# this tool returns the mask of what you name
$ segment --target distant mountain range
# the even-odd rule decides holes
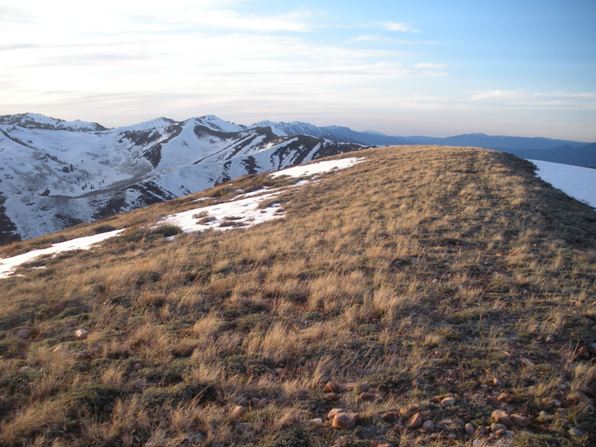
[[[369,146],[398,145],[428,145],[451,146],[480,147],[511,153],[521,157],[581,166],[586,167],[596,168],[596,143],[592,143],[537,137],[494,136],[479,133],[465,134],[447,137],[401,136],[389,136],[374,131],[358,132],[346,127],[334,126],[318,127],[308,123],[300,122],[281,122],[261,121],[259,125],[271,127],[272,131],[279,135],[289,136],[303,134],[340,141],[345,141]]]
[[[527,158],[592,167],[596,167],[596,145],[562,140],[470,134],[444,138],[387,136],[373,131],[361,132],[338,126],[320,127],[301,122],[260,122],[247,127],[209,115],[178,121],[163,117],[126,127],[107,128],[97,123],[81,121],[66,121],[32,113],[0,116],[0,243],[37,236],[76,224],[93,220],[192,193],[246,174],[273,171],[320,158],[373,146],[414,144],[456,146],[477,146],[505,151]]]

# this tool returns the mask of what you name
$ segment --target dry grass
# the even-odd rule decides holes
[[[491,410],[501,407],[533,418],[528,427],[512,429],[507,446],[591,445],[594,440],[595,361],[584,345],[595,342],[596,213],[536,179],[529,163],[504,154],[473,149],[412,147],[361,152],[368,160],[346,171],[325,176],[320,182],[287,191],[281,199],[287,218],[245,230],[177,236],[173,243],[148,228],[162,215],[193,207],[198,197],[211,197],[205,205],[234,196],[236,190],[288,184],[294,180],[253,176],[195,195],[57,235],[3,247],[2,256],[62,238],[88,234],[101,225],[130,226],[128,233],[91,252],[65,254],[45,262],[46,270],[21,270],[26,276],[0,280],[0,445],[153,446],[230,445],[281,446],[373,445],[383,439],[401,445],[494,445],[494,440],[481,431],[467,435],[462,425],[489,426]],[[414,405],[437,426],[433,432],[406,429],[381,419],[382,412]],[[313,421],[339,405],[361,415],[357,429],[343,432]],[[332,402],[322,389],[327,380],[357,385],[353,391],[340,392]],[[454,407],[442,408],[432,397],[449,393],[457,397]],[[374,402],[357,398],[366,383],[376,394]],[[513,398],[503,405],[495,398],[504,390]],[[240,417],[230,413],[238,403],[246,409]],[[79,340],[73,332],[80,327],[89,333]],[[574,426],[585,434],[578,437],[567,433]]]

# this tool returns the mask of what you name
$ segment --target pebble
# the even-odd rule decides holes
[[[407,428],[411,429],[415,429],[420,427],[423,423],[423,418],[421,414],[419,413],[415,413],[406,420],[405,425]]]
[[[510,394],[506,392],[503,392],[498,395],[497,399],[499,402],[508,403],[512,401],[512,398]]]
[[[491,418],[493,422],[500,424],[509,424],[510,422],[510,418],[507,412],[506,412],[502,410],[494,410],[491,414]]]
[[[332,427],[336,429],[340,429],[347,430],[354,428],[358,419],[358,413],[338,413],[334,415],[332,422]]]
[[[546,338],[545,341],[548,343],[553,343],[555,340],[555,338],[553,334],[549,334]]]
[[[83,338],[87,336],[88,334],[88,330],[82,328],[75,330],[75,334],[76,338]]]
[[[506,429],[506,425],[494,422],[493,422],[490,427],[491,432],[495,433],[499,431],[500,430],[504,430]]]
[[[332,419],[335,415],[341,413],[345,413],[345,410],[342,408],[333,408],[328,412],[327,417],[328,419]]]
[[[475,433],[475,428],[473,424],[471,423],[466,423],[464,427],[465,432],[470,435]]]
[[[334,382],[332,381],[330,381],[326,383],[323,390],[326,393],[339,393],[341,390],[340,386]]]

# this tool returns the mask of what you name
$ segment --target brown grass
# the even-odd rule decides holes
[[[90,252],[68,253],[46,261],[44,270],[20,269],[24,276],[0,280],[0,445],[134,446],[231,445],[280,446],[374,445],[382,439],[398,445],[494,445],[489,433],[465,434],[464,422],[487,427],[495,407],[533,418],[526,428],[512,428],[508,439],[513,446],[589,445],[594,441],[595,361],[585,346],[595,341],[596,213],[533,177],[531,164],[508,155],[475,149],[411,147],[360,152],[367,160],[351,169],[326,176],[317,183],[289,190],[280,199],[287,217],[248,229],[177,236],[173,243],[149,229],[163,215],[195,206],[197,197],[211,197],[203,205],[235,196],[236,190],[289,184],[296,180],[251,176],[196,195],[36,240],[3,247],[2,256],[63,238],[89,234],[98,226],[131,227],[126,234]],[[381,419],[381,413],[414,405],[437,426],[433,433],[408,429]],[[358,412],[361,420],[355,430],[339,431],[310,419],[323,418],[332,406]],[[358,385],[329,400],[322,389],[328,380]],[[455,406],[443,409],[433,398],[447,393],[456,396]],[[375,392],[375,401],[362,401],[358,393],[369,386]],[[240,417],[233,417],[230,410],[239,403],[246,409]],[[513,396],[508,405],[496,401],[502,391]],[[76,339],[74,330],[88,329],[86,338]],[[579,428],[584,436],[570,436],[569,428]]]

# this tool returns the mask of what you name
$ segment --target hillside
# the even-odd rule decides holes
[[[131,126],[108,129],[96,123],[69,121],[29,113],[25,114],[0,116],[0,243],[21,239],[26,239],[63,229],[81,222],[87,222],[189,194],[246,174],[270,171],[331,155],[361,149],[361,145],[327,140],[305,135],[280,137],[267,128],[242,126],[208,115],[182,121],[160,118]]]
[[[318,172],[313,166],[274,175],[249,175],[199,193],[36,239],[0,247],[0,257],[19,256],[71,238],[123,231],[86,251],[66,251],[53,258],[41,258],[0,280],[0,445],[121,446],[475,446],[591,446],[596,441],[595,380],[596,212],[535,177],[533,164],[504,153],[466,148],[403,147],[361,151],[346,161],[332,163],[337,172]],[[208,231],[183,233],[174,223],[187,229],[209,227]]]

